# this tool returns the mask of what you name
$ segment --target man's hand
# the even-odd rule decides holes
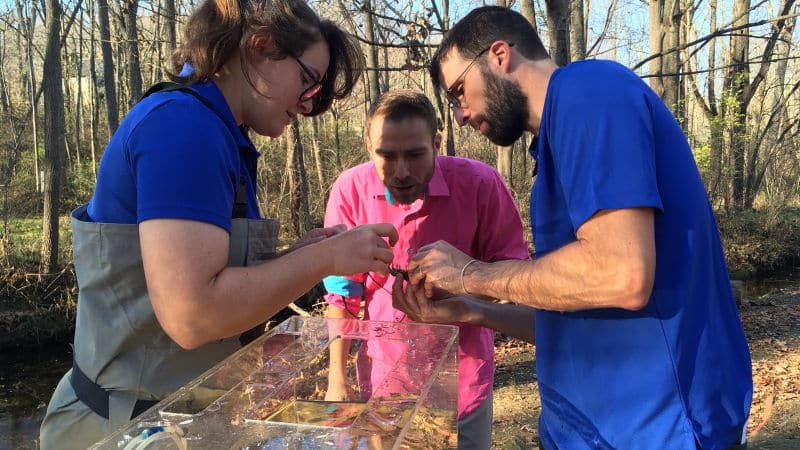
[[[461,279],[461,270],[472,258],[457,249],[448,243],[442,240],[422,247],[409,263],[408,270],[411,284],[416,287],[424,287],[425,296],[429,298],[441,298],[467,294],[462,290]]]
[[[417,322],[428,323],[470,322],[472,318],[471,303],[476,300],[466,297],[454,297],[432,300],[425,296],[421,289],[410,284],[404,289],[402,278],[398,277],[394,282],[392,289],[393,308],[405,312],[408,317]]]

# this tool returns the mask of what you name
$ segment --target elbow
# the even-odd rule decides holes
[[[645,266],[640,266],[631,269],[622,274],[619,278],[617,294],[618,296],[618,302],[617,306],[630,311],[637,311],[646,307],[650,299],[653,287],[655,275],[654,271]]]
[[[173,340],[179,346],[184,350],[194,350],[200,347],[206,343],[201,340],[194,337],[188,336],[182,336],[177,338],[170,336]]]
[[[180,347],[185,350],[194,350],[207,343],[204,335],[203,336],[191,327],[179,325],[166,326],[162,323],[162,328],[167,335]]]
[[[191,311],[184,309],[179,309],[161,310],[158,308],[154,308],[155,314],[158,322],[164,333],[176,344],[185,350],[194,350],[209,342],[207,328],[203,323],[203,318],[192,315]]]

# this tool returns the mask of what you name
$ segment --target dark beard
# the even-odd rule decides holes
[[[496,76],[489,71],[487,67],[481,67],[481,72],[486,83],[485,88],[485,96],[487,104],[485,116],[485,122],[488,126],[486,137],[495,144],[502,146],[511,146],[525,131],[529,117],[528,100],[516,83]]]

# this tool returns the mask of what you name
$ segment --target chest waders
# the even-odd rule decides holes
[[[79,288],[75,335],[73,368],[61,379],[51,399],[41,428],[40,449],[84,449],[98,441],[240,348],[244,340],[234,337],[213,342],[193,350],[182,349],[166,335],[156,319],[147,290],[142,261],[138,225],[89,222],[85,204],[71,213],[74,266]],[[246,219],[247,201],[245,178],[242,174],[233,207],[228,266],[249,266],[259,264],[275,255],[279,226],[278,221]],[[188,91],[216,113],[214,108],[193,90],[180,86],[167,85],[166,89]],[[145,96],[158,90],[165,90],[163,84],[154,86]],[[242,335],[252,335],[255,329]]]

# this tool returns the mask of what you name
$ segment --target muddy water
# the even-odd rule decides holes
[[[54,344],[46,348],[33,351],[12,351],[0,352],[0,449],[37,449],[37,444],[39,427],[51,395],[60,378],[71,366],[72,356],[71,349],[68,344]]]

